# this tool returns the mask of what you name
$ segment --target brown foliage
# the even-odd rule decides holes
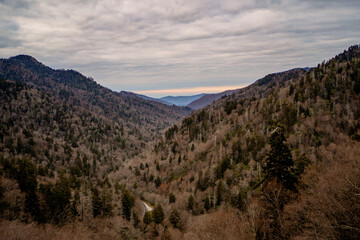
[[[275,184],[270,184],[264,189],[259,206],[260,212],[257,216],[256,223],[257,239],[360,239],[360,158],[358,157],[360,153],[359,143],[348,143],[348,145],[343,144],[339,145],[332,144],[321,149],[321,157],[323,161],[315,165],[304,175],[302,185],[300,185],[300,190],[297,196],[291,196],[280,187]]]
[[[324,162],[320,164],[319,168],[321,173],[317,179],[310,175],[316,174],[319,169],[315,169],[306,176],[305,183],[310,187],[303,190],[299,201],[289,205],[285,208],[285,212],[282,219],[284,222],[284,229],[288,237],[299,239],[360,239],[360,160],[359,156],[360,152],[360,143],[348,146],[344,145],[330,145],[324,152]],[[315,178],[317,182],[313,182]]]
[[[131,224],[119,217],[108,219],[95,219],[91,222],[86,224],[79,222],[59,228],[50,224],[41,225],[31,224],[26,224],[16,221],[10,221],[4,220],[0,221],[0,235],[2,239],[13,240],[46,240],[50,239],[57,240],[65,240],[100,239],[106,240],[107,239],[143,239],[140,231],[133,228]]]
[[[188,220],[186,233],[182,235],[176,230],[170,231],[173,233],[172,236],[174,240],[180,239],[199,240],[207,240],[220,239],[224,240],[239,239],[254,239],[251,235],[250,228],[247,219],[236,211],[221,210],[213,213],[193,217]]]

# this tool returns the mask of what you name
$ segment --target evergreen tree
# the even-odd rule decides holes
[[[172,193],[170,193],[169,198],[169,203],[175,203],[176,201],[176,196]]]
[[[150,224],[153,220],[152,212],[146,212],[144,216],[143,221],[146,225]]]
[[[112,203],[112,196],[111,192],[104,189],[101,196],[101,216],[106,216],[104,217],[113,216],[113,211],[112,213],[113,208]]]
[[[63,225],[67,221],[71,220],[71,214],[74,213],[74,206],[72,206],[70,201],[71,197],[71,192],[69,180],[60,172],[60,178],[55,185],[49,184],[44,185],[40,185],[40,190],[45,200],[46,206],[43,206],[44,209],[48,209],[43,213],[46,217],[46,221],[51,221],[58,225]],[[76,202],[75,205],[76,208]]]
[[[284,187],[290,190],[294,190],[297,182],[297,178],[294,173],[294,162],[289,148],[285,141],[284,129],[282,127],[278,127],[272,134],[270,138],[271,151],[267,156],[266,166],[264,167],[265,175],[265,181],[275,180],[279,183],[283,184]]]
[[[156,163],[156,170],[159,171],[160,171],[160,168],[159,163]]]
[[[153,212],[153,218],[155,223],[158,224],[162,223],[165,217],[163,209],[161,205],[159,204],[158,203]]]
[[[123,191],[122,200],[121,198],[122,206],[122,216],[129,221],[130,221],[131,217],[131,211],[135,203],[135,200],[131,193],[128,190],[124,189]]]
[[[138,227],[138,226],[140,222],[140,220],[137,214],[135,214],[137,213],[133,211],[132,213],[133,217],[133,225],[134,227]]]
[[[211,207],[210,202],[210,201],[209,197],[206,197],[204,201],[204,209],[207,211],[209,211]]]
[[[37,189],[36,167],[28,158],[23,158],[18,161],[18,168],[16,172],[16,178],[19,185],[20,190],[25,193],[25,210],[29,212],[37,221],[42,222],[44,221],[40,215],[40,211],[38,198],[36,193]]]
[[[217,187],[216,198],[216,205],[219,206],[223,200],[223,193],[224,189],[222,181],[220,181]]]
[[[181,219],[180,214],[175,208],[171,213],[169,217],[169,221],[172,225],[175,229],[176,228],[180,229],[181,225]]]
[[[92,195],[92,203],[93,217],[97,217],[97,216],[101,215],[101,200],[100,196],[99,191],[96,187],[94,187],[91,189]]]
[[[72,213],[74,218],[75,216],[75,218],[79,216],[79,212],[77,208],[77,207],[80,203],[80,196],[79,191],[76,191],[74,195],[74,197],[72,203],[71,209]]]
[[[160,177],[159,176],[155,179],[155,183],[156,187],[159,187],[161,185],[162,181]]]
[[[193,210],[194,206],[194,199],[193,195],[190,195],[188,202],[187,209],[188,211]]]
[[[238,209],[243,210],[244,210],[245,206],[246,194],[246,192],[242,191],[238,193],[236,197],[236,201],[235,204]]]

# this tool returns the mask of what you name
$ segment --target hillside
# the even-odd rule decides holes
[[[298,68],[300,69],[295,69],[287,71],[280,73],[276,73],[270,74],[261,79],[258,80],[254,83],[247,87],[245,88],[247,89],[252,88],[255,86],[268,85],[279,78],[280,78],[280,81],[285,81],[290,80],[287,78],[293,78],[295,77],[290,74],[305,74],[303,73],[310,70],[310,68]],[[234,90],[228,90],[220,93],[210,94],[206,94],[199,98],[187,104],[187,107],[196,110],[203,108],[217,100],[225,96],[227,96],[240,91],[242,89],[236,89]],[[284,74],[288,75],[284,78],[280,76]]]
[[[124,126],[132,135],[149,140],[154,138],[159,131],[169,126],[190,112],[189,109],[166,105],[158,102],[145,100],[136,96],[135,94],[129,94],[125,92],[114,92],[98,84],[93,79],[88,78],[73,70],[55,70],[46,66],[29,56],[24,55],[20,55],[15,57],[0,60],[0,77],[4,79],[22,82],[39,89],[68,104],[85,108],[90,111],[104,116],[113,120]]]
[[[209,239],[201,234],[207,231],[209,238],[231,239],[235,238],[250,239],[312,239],[316,237],[323,239],[355,239],[360,236],[357,227],[360,214],[358,205],[352,205],[359,201],[359,169],[360,99],[360,48],[356,46],[312,69],[296,69],[285,72],[269,75],[246,88],[229,96],[223,98],[183,119],[181,125],[170,128],[147,156],[133,160],[129,165],[136,169],[140,166],[150,165],[135,175],[133,181],[122,181],[119,174],[114,174],[114,178],[130,187],[135,181],[138,187],[132,190],[148,202],[161,202],[169,215],[174,208],[182,213],[188,228],[181,236],[173,239],[185,238],[196,235],[195,239]],[[290,151],[287,155],[289,167],[282,169],[293,179],[294,185],[287,184],[281,175],[272,176],[270,165],[271,151],[275,151],[272,141],[277,134],[284,135],[285,145],[281,148]],[[229,219],[237,223],[238,228],[221,224]],[[173,194],[177,199],[173,204],[169,199]],[[240,210],[239,217],[232,215]]]
[[[170,128],[152,144],[146,145],[119,123],[116,115],[93,111],[98,105],[75,104],[66,102],[49,91],[34,84],[30,86],[18,81],[1,80],[0,193],[1,235],[9,239],[46,238],[50,233],[58,238],[111,239],[116,237],[123,239],[359,239],[360,217],[360,180],[360,46],[353,46],[341,54],[311,69],[297,69],[268,75],[249,86],[220,99],[202,109],[195,111]],[[152,206],[154,210],[140,219],[140,200]]]

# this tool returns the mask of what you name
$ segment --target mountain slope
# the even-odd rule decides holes
[[[128,94],[124,92],[118,93],[112,91],[99,85],[93,79],[88,78],[73,70],[54,70],[40,63],[35,59],[29,56],[24,55],[20,55],[15,57],[0,60],[0,78],[23,82],[31,86],[38,88],[47,92],[53,96],[71,104],[84,107],[89,110],[105,116],[119,122],[139,137],[143,137],[149,139],[153,138],[158,131],[167,127],[185,115],[189,113],[189,109],[172,106],[168,106],[157,102],[144,100],[133,94]]]
[[[239,234],[229,226],[224,226],[213,233],[213,227],[224,221],[239,209],[239,219],[235,218],[244,239],[262,239],[269,235],[274,239],[311,239],[315,238],[334,239],[357,239],[360,233],[356,230],[360,217],[360,213],[354,204],[359,201],[359,185],[360,113],[360,46],[353,46],[343,53],[311,70],[297,69],[269,75],[253,84],[229,96],[223,98],[185,118],[180,126],[172,126],[146,157],[133,159],[129,166],[150,165],[131,181],[121,182],[130,186],[136,181],[138,187],[132,190],[149,202],[162,202],[169,213],[175,207],[191,222],[187,233],[175,239],[191,237],[200,228],[210,238],[216,238],[222,234]],[[291,152],[291,174],[296,174],[296,191],[292,192],[276,181],[269,180],[267,168],[272,147],[271,138],[280,129],[284,129],[285,144]],[[177,197],[173,204],[166,199],[173,194]],[[282,225],[273,225],[281,221]],[[196,239],[206,239],[200,236]],[[116,173],[113,178],[118,179]]]
[[[242,89],[236,89],[234,90],[228,90],[220,93],[212,94],[206,94],[200,98],[191,102],[186,106],[192,109],[197,110],[202,108],[223,97],[240,91]],[[279,73],[276,73],[270,74],[250,85],[250,86],[255,85],[261,86],[262,85],[267,84],[280,76],[284,74],[288,74],[286,78],[281,81],[286,81],[289,79],[285,79],[288,78],[293,78],[295,77],[291,75],[293,74],[302,74],[305,72],[310,70],[310,68],[297,68],[299,69],[294,69]]]

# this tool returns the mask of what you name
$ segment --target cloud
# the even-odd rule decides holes
[[[56,68],[73,68],[93,78],[98,82],[115,90],[145,91],[150,90],[248,84],[270,72],[275,72],[297,67],[312,66],[340,52],[350,45],[359,43],[360,33],[357,28],[360,22],[360,1],[352,0],[335,1],[313,0],[226,0],[222,1],[204,0],[141,0],[137,1],[129,0],[65,0],[56,2],[51,0],[0,0],[0,54],[2,58],[20,54],[30,54],[44,63]]]

